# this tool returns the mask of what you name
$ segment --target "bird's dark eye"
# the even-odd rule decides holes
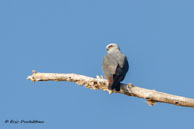
[[[113,45],[111,45],[107,48],[109,48],[113,47]]]

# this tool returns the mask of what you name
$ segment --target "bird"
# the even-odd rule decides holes
[[[106,80],[107,78],[108,84],[108,88],[109,90],[113,90],[120,91],[120,82],[124,80],[125,76],[129,69],[129,66],[127,58],[123,53],[121,53],[119,46],[115,43],[111,43],[106,46],[106,48],[107,54],[104,56],[102,64],[102,69],[104,73]]]

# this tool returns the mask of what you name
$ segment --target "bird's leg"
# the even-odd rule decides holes
[[[113,78],[106,76],[106,78],[108,82],[108,89],[110,90],[114,90],[112,88]]]

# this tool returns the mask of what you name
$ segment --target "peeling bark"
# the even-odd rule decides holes
[[[65,81],[74,82],[78,84],[78,85],[82,85],[88,88],[96,90],[101,89],[101,90],[109,92],[109,94],[116,93],[119,93],[140,98],[142,98],[146,99],[146,103],[151,106],[153,106],[156,102],[160,102],[164,103],[173,104],[179,106],[191,107],[194,108],[194,99],[178,96],[165,93],[156,91],[157,90],[151,90],[135,86],[134,87],[132,83],[126,84],[121,84],[121,89],[119,92],[117,91],[113,91],[108,89],[108,84],[107,80],[103,79],[103,77],[101,76],[97,76],[97,78],[94,78],[82,75],[75,74],[71,73],[70,74],[52,73],[40,73],[33,71],[33,73],[32,75],[27,77],[28,80],[32,80],[33,82],[38,81]]]

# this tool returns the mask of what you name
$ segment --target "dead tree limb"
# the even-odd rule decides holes
[[[115,91],[112,91],[108,90],[108,82],[101,76],[102,77],[97,76],[97,78],[94,78],[86,76],[70,73],[70,74],[50,73],[40,73],[33,71],[33,73],[32,75],[27,77],[28,80],[32,80],[33,82],[38,81],[65,81],[74,82],[78,84],[78,85],[82,85],[88,88],[96,90],[100,89],[104,91],[108,91],[110,93],[119,93],[127,95],[146,99],[147,104],[151,105],[150,106],[154,105],[155,102],[160,102],[164,103],[173,104],[179,106],[191,107],[194,108],[194,99],[178,96],[165,93],[159,92],[155,90],[151,90],[143,88],[137,87],[138,86],[133,86],[132,83],[126,84],[121,84],[121,89],[119,92]]]

